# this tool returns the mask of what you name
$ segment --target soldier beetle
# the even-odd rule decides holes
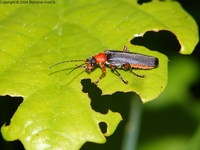
[[[158,58],[151,56],[146,55],[137,53],[129,52],[127,47],[125,46],[124,45],[123,51],[115,50],[107,50],[103,52],[105,53],[100,53],[85,60],[73,60],[65,61],[57,63],[50,67],[50,69],[55,66],[62,63],[74,62],[83,61],[84,63],[80,65],[77,65],[74,69],[68,73],[70,73],[76,69],[79,68],[84,68],[87,72],[91,72],[94,67],[98,65],[102,69],[102,73],[98,80],[94,83],[96,84],[103,78],[105,77],[106,73],[106,66],[112,69],[124,84],[127,84],[128,82],[129,81],[125,81],[121,75],[116,69],[120,69],[119,68],[126,70],[129,70],[131,74],[144,79],[145,75],[139,75],[132,71],[132,69],[141,69],[145,70],[152,69],[157,67],[159,62],[158,59]]]

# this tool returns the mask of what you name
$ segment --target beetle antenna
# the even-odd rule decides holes
[[[71,60],[67,61],[59,62],[55,64],[48,68],[50,69],[60,64],[64,63],[73,62],[84,61],[85,63],[85,60]]]

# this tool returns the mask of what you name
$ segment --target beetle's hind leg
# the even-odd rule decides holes
[[[142,78],[146,77],[144,76],[146,75],[139,75],[132,71],[132,69],[129,63],[127,63],[123,65],[124,70],[125,69],[129,69],[131,71],[129,72],[136,76]]]
[[[139,75],[132,71],[132,69],[130,69],[130,73],[131,73],[136,76],[141,78],[145,78],[147,76],[143,75]]]

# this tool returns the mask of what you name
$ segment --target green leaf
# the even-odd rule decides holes
[[[130,51],[144,54],[154,56],[159,58],[159,67],[151,70],[136,70],[135,72],[142,75],[147,75],[144,79],[138,78],[123,70],[119,70],[124,79],[129,81],[128,85],[123,84],[115,74],[114,75],[108,67],[106,76],[98,85],[102,90],[103,94],[111,94],[117,91],[133,91],[140,95],[144,102],[154,99],[162,92],[166,85],[167,81],[167,57],[157,52],[150,51],[143,47],[135,46],[131,45],[129,41],[135,36],[141,35],[150,30],[156,31],[163,30],[168,30],[174,33],[182,46],[181,53],[191,53],[198,40],[196,24],[190,16],[182,10],[181,6],[176,1],[155,1],[141,5],[135,1],[123,0],[91,0],[91,1],[79,0],[75,1],[70,0],[66,1],[61,1],[51,4],[1,5],[0,24],[0,53],[0,83],[1,81],[0,92],[1,95],[21,96],[25,99],[16,112],[11,120],[10,125],[2,127],[2,133],[5,139],[10,141],[19,139],[24,145],[27,150],[42,149],[79,149],[85,142],[89,141],[103,144],[106,140],[104,136],[108,136],[112,134],[121,120],[120,114],[113,112],[109,110],[107,114],[101,114],[92,110],[88,96],[82,90],[81,79],[89,78],[93,81],[97,80],[101,74],[101,68],[96,68],[90,74],[82,69],[77,69],[67,76],[65,71],[57,72],[57,71],[75,66],[75,63],[62,64],[51,70],[47,69],[55,63],[66,60],[84,60],[107,49],[115,49],[122,50],[123,46],[127,45]],[[107,125],[107,132],[103,134],[100,129],[99,123],[104,121]],[[190,39],[186,38],[190,32]]]

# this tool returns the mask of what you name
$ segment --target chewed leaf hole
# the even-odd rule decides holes
[[[10,124],[10,120],[13,115],[17,109],[20,104],[22,103],[23,99],[22,97],[18,97],[4,96],[0,96],[1,105],[0,106],[0,118],[2,118],[3,123],[2,121],[1,125],[5,124],[6,126]]]
[[[84,79],[80,81],[83,87],[82,91],[85,93],[87,93],[89,97],[91,100],[91,105],[92,109],[103,114],[107,114],[109,109],[110,110],[116,112],[120,112],[122,115],[123,117],[123,109],[126,108],[128,108],[130,105],[130,98],[133,93],[129,92],[130,93],[117,92],[111,95],[102,95],[102,93],[101,89],[98,88],[96,84],[93,83],[92,84],[90,79]],[[126,109],[127,112],[128,109]],[[125,116],[128,114],[124,115]]]
[[[138,0],[137,3],[140,4],[151,2],[153,0]]]
[[[2,140],[0,137],[1,148],[2,146],[4,150],[25,150],[24,146],[23,145],[20,140],[16,140],[11,142],[5,141],[2,137]]]
[[[100,128],[102,133],[105,134],[107,131],[107,124],[104,122],[100,122],[99,125]]]
[[[173,51],[179,51],[181,47],[178,40],[177,39],[175,35],[171,32],[164,30],[162,30],[158,32],[153,31],[149,31],[145,33],[142,37],[136,37],[131,40],[131,44],[144,46],[145,47],[151,50],[155,50],[163,53],[168,55]]]
[[[4,123],[7,127],[10,123],[11,118],[17,109],[20,104],[22,103],[23,99],[22,97],[13,97],[6,95],[8,96],[0,96],[1,105],[0,106],[0,119],[1,117],[0,125],[1,127]],[[10,142],[4,140],[2,136],[0,136],[0,147],[3,147],[4,149],[8,149],[12,148],[17,149],[24,150],[24,148],[21,142],[18,140]]]

